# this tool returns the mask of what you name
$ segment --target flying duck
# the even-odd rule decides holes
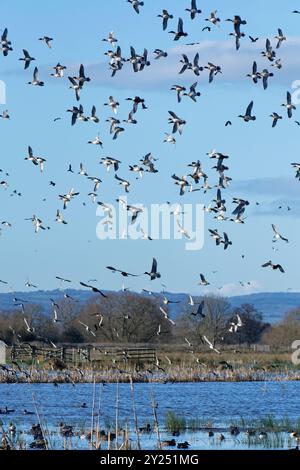
[[[23,49],[23,51],[24,57],[19,59],[19,60],[24,61],[24,69],[27,69],[29,66],[31,62],[32,61],[36,59],[32,57],[31,57],[27,50]]]
[[[263,81],[263,88],[266,89],[267,89],[268,85],[268,79],[269,77],[273,77],[274,75],[274,74],[269,72],[267,69],[263,69],[263,70],[260,74],[261,77]]]
[[[283,34],[282,30],[279,27],[278,30],[278,35],[274,37],[278,40],[278,42],[276,46],[277,49],[279,49],[283,41],[287,39],[286,38]]]
[[[57,209],[56,216],[56,222],[61,223],[65,225],[68,223],[64,220],[62,213],[58,210],[60,209]]]
[[[112,30],[110,33],[109,31],[108,37],[101,40],[109,43],[114,47],[115,47],[117,42],[119,41],[114,37],[114,33]]]
[[[208,62],[208,65],[203,67],[208,70],[209,70],[209,83],[212,83],[214,76],[215,76],[219,73],[222,73],[221,68],[222,67],[212,64],[214,63]]]
[[[163,22],[163,30],[167,30],[166,29],[168,25],[168,21],[169,19],[173,19],[173,15],[168,13],[169,12],[165,9],[163,9],[162,12],[162,14],[156,15],[161,18],[162,18]]]
[[[186,121],[180,118],[172,111],[168,111],[171,117],[168,119],[169,124],[173,124],[173,128],[172,132],[173,134],[177,132],[178,131],[181,135],[183,131],[183,127],[186,123]]]
[[[150,272],[145,272],[144,274],[148,275],[150,278],[150,280],[154,280],[158,278],[161,278],[161,274],[157,271],[157,260],[154,258],[153,258],[151,270]]]
[[[50,75],[56,78],[63,78],[64,74],[64,70],[68,67],[62,65],[58,62],[56,66],[53,67],[53,68],[55,71],[55,73],[53,73]]]
[[[136,13],[139,14],[140,12],[139,7],[144,5],[144,2],[143,1],[135,0],[127,0],[132,6]]]
[[[69,76],[68,78],[71,83],[71,86],[69,88],[74,90],[75,92],[76,100],[79,101],[80,99],[80,93],[81,87],[79,83],[77,83],[77,82],[74,78]]]
[[[288,243],[289,241],[289,240],[281,235],[277,228],[274,224],[272,224],[272,228],[274,233],[273,240],[273,242],[275,242],[279,240],[280,240],[284,241]]]
[[[199,9],[197,9],[196,0],[191,0],[191,8],[187,8],[184,10],[190,12],[190,16],[192,20],[195,19],[196,15],[197,14],[201,14],[202,11]]]
[[[114,113],[115,114],[117,114],[117,110],[119,105],[119,102],[115,101],[117,100],[114,100],[113,96],[109,96],[108,102],[103,104],[106,106],[110,106]]]
[[[97,293],[99,293],[102,297],[107,298],[107,294],[106,296],[102,291],[95,287],[87,284],[83,282],[80,281],[80,285],[83,285],[81,286],[86,287],[92,290],[92,292]]]
[[[100,145],[101,148],[103,145],[102,141],[100,139],[99,134],[97,137],[92,140],[88,141],[88,144],[99,145]]]
[[[93,104],[91,112],[91,117],[90,115],[89,120],[95,123],[98,123],[99,121],[99,119],[96,114],[96,108]]]
[[[190,89],[188,93],[183,93],[184,96],[188,96],[189,97],[195,102],[197,102],[196,97],[202,96],[200,92],[196,92],[196,88],[198,84],[198,82],[196,82],[190,86]]]
[[[218,354],[220,354],[220,351],[216,349],[210,340],[208,340],[208,339],[204,334],[202,337],[207,344],[208,344],[209,348]]]
[[[267,58],[270,62],[273,62],[276,56],[276,54],[273,50],[271,46],[270,40],[268,39],[266,39],[266,51],[262,51],[261,54],[262,56]]]
[[[295,110],[296,110],[296,106],[293,104],[292,103],[291,93],[288,90],[287,93],[287,103],[282,103],[284,104],[280,105],[286,107],[287,111],[287,114],[290,119],[292,116],[292,111]]]
[[[221,19],[216,16],[217,14],[217,10],[210,12],[210,18],[206,18],[205,21],[211,22],[214,25],[219,27],[220,20]]]
[[[33,73],[33,78],[31,82],[29,82],[27,83],[35,86],[44,86],[44,82],[39,80],[38,77],[39,71],[38,73],[38,69],[36,66]]]
[[[244,121],[247,122],[256,120],[256,116],[252,116],[251,114],[253,106],[253,101],[251,101],[246,110],[245,115],[240,115],[237,117],[243,118]]]
[[[45,42],[45,43],[50,49],[52,46],[51,41],[53,41],[53,38],[46,36],[42,36],[44,37],[40,37],[39,40]]]
[[[173,85],[170,90],[172,90],[176,91],[177,96],[177,100],[179,104],[181,101],[182,96],[183,92],[187,89],[183,86],[179,85]]]
[[[118,171],[119,167],[119,164],[122,162],[112,157],[102,157],[100,162],[98,163],[105,165],[107,169],[107,171],[109,171],[111,166],[113,166],[114,170],[114,171]]]
[[[183,22],[182,18],[179,18],[178,22],[177,31],[169,31],[170,34],[174,34],[174,41],[178,41],[180,38],[188,36],[188,33],[184,32],[183,29]]]
[[[184,195],[185,193],[186,186],[189,184],[186,178],[186,176],[179,177],[174,174],[171,177],[175,180],[175,184],[179,186],[180,186],[180,196]]]
[[[285,272],[283,268],[280,264],[273,264],[271,260],[269,260],[269,261],[263,264],[262,267],[270,267],[274,270],[280,269],[278,270],[283,273]]]
[[[233,19],[227,19],[224,21],[231,22],[232,22],[234,26],[234,30],[236,35],[240,36],[241,35],[240,28],[241,25],[246,25],[247,23],[247,21],[246,20],[242,20],[240,16],[239,15],[235,15]]]
[[[123,186],[125,190],[126,193],[129,193],[129,190],[130,182],[126,180],[121,178],[120,178],[116,173],[114,177],[119,181],[119,184]]]
[[[282,119],[282,115],[281,117],[278,113],[274,112],[269,116],[272,117],[273,121],[272,124],[272,128],[273,128],[277,125],[277,121],[280,119]]]
[[[164,57],[164,58],[168,56],[168,53],[158,48],[157,47],[154,51],[155,56],[156,55],[155,59],[159,59],[163,57]]]

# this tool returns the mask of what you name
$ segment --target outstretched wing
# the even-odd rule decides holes
[[[152,273],[156,273],[157,271],[157,261],[154,257],[153,259],[151,271]]]
[[[252,111],[253,105],[253,101],[251,101],[246,110],[246,115],[249,115],[250,116]]]

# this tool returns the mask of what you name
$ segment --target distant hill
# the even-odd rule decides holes
[[[300,306],[300,293],[280,292],[266,293],[259,293],[229,297],[228,299],[234,308],[246,303],[254,305],[255,308],[264,314],[264,320],[271,323],[278,322],[283,316],[285,312],[296,307]],[[69,289],[62,291],[58,290],[46,291],[39,290],[32,292],[24,292],[4,293],[0,294],[0,310],[9,310],[14,308],[13,301],[13,297],[33,304],[38,304],[42,306],[46,315],[51,311],[51,303],[50,298],[56,301],[62,300],[65,292],[76,300],[80,306],[96,295],[86,290],[77,290]],[[166,296],[173,300],[186,302],[188,296],[183,293],[166,293]],[[175,316],[181,312],[181,303],[169,305],[171,313]],[[108,295],[111,292],[107,291]]]
[[[292,309],[300,306],[300,293],[292,292],[269,292],[265,293],[260,293],[230,297],[229,299],[233,307],[237,307],[243,304],[248,303],[254,305],[255,308],[263,313],[265,321],[272,323],[280,321],[283,317],[286,312]]]

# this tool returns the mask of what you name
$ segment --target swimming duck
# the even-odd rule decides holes
[[[16,432],[16,427],[14,423],[12,422],[10,422],[8,426],[8,429],[9,433],[14,435]]]
[[[175,439],[171,439],[173,440],[165,440],[161,442],[162,446],[170,447],[175,446],[176,446],[176,442]]]
[[[177,446],[178,449],[188,449],[190,446],[190,444],[186,441],[182,443],[178,443]]]
[[[62,421],[59,425],[59,430],[62,435],[66,437],[70,437],[73,436],[73,426],[67,425],[63,422]]]
[[[240,434],[239,428],[236,426],[231,426],[230,429],[230,434],[234,436],[236,436]]]

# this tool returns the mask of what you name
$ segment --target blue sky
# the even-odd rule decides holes
[[[294,121],[300,118],[300,109],[290,121],[281,105],[293,81],[299,79],[300,16],[290,13],[300,7],[295,0],[287,4],[264,2],[219,1],[198,3],[203,12],[192,22],[184,9],[190,5],[188,0],[170,1],[146,0],[139,16],[125,0],[105,2],[64,0],[61,4],[29,0],[6,3],[1,8],[1,30],[7,26],[14,50],[6,57],[0,56],[0,79],[6,83],[7,101],[0,109],[8,109],[12,119],[0,121],[0,166],[9,176],[0,175],[10,186],[6,189],[0,188],[0,218],[12,223],[12,229],[3,228],[0,243],[1,264],[0,278],[8,282],[10,287],[0,285],[2,291],[23,290],[27,279],[42,289],[58,288],[55,275],[71,278],[76,289],[79,280],[97,279],[101,288],[118,289],[123,285],[120,277],[107,271],[104,266],[112,265],[137,274],[149,270],[153,255],[158,259],[161,281],[171,291],[184,291],[199,294],[210,290],[227,294],[261,291],[298,290],[298,251],[300,184],[295,180],[291,162],[298,161],[299,128]],[[230,157],[228,174],[234,181],[223,194],[230,212],[232,196],[245,197],[251,201],[245,225],[216,221],[209,215],[205,215],[205,242],[202,250],[190,253],[184,249],[185,240],[167,241],[98,240],[96,236],[96,207],[87,196],[93,185],[77,173],[81,161],[90,175],[103,179],[97,200],[109,203],[123,194],[111,172],[107,174],[99,163],[101,157],[110,155],[122,161],[118,175],[131,180],[128,202],[145,204],[171,202],[208,204],[215,196],[215,188],[206,195],[199,191],[180,198],[171,174],[185,175],[190,161],[200,159],[212,185],[217,183],[217,176],[211,169],[214,163],[205,153],[214,148]],[[198,85],[201,96],[196,104],[186,98],[179,104],[170,88],[174,83],[190,86],[197,78],[190,72],[178,76],[182,51],[192,58],[199,50],[201,66],[209,59],[222,67],[223,72],[209,85],[206,71],[201,74]],[[65,75],[76,75],[81,62],[92,80],[82,91],[81,103],[87,115],[94,103],[101,123],[78,123],[71,128],[68,109],[77,103],[67,79],[57,80],[49,75],[58,61],[69,67]],[[101,41],[112,29],[115,33],[124,56],[128,57],[130,44],[141,54],[145,46],[150,52],[151,67],[135,75],[127,64],[115,78],[111,78],[104,53],[108,45]],[[257,60],[259,71],[263,68],[274,69],[261,55],[266,37],[273,39],[280,26],[288,38],[277,52],[283,63],[283,70],[275,70],[266,91],[244,76],[251,71],[253,60]],[[138,125],[129,127],[116,141],[112,141],[106,119],[112,114],[103,105],[111,94],[120,102],[119,117],[126,119],[131,106],[124,98],[140,95],[145,98],[148,109],[137,113]],[[159,173],[147,175],[137,182],[127,169],[150,151],[159,159],[156,163]],[[168,29],[175,29],[179,15],[183,18],[188,37],[175,43],[170,35],[162,30],[159,14],[165,7],[175,16]],[[236,14],[246,19],[245,34],[262,38],[254,45],[245,37],[237,53],[231,36],[232,24],[223,20]],[[173,110],[187,121],[182,137],[176,134],[176,147],[162,142],[165,132],[170,132],[167,110]],[[58,194],[67,192],[72,186],[81,193],[64,212],[67,226],[55,223],[56,208],[62,209]],[[229,233],[234,245],[225,252],[208,237],[208,227]],[[47,160],[44,174],[24,159],[28,145]],[[132,289],[149,288],[161,290],[160,280],[149,283],[144,276],[127,282]],[[31,223],[23,220],[36,213],[51,230],[35,234]],[[275,223],[290,242],[277,242],[278,253],[273,251],[271,223]],[[222,27],[202,32],[211,11],[217,9]],[[238,118],[252,99],[257,120],[247,124]],[[260,265],[269,259],[282,263],[286,274],[262,269]],[[35,64],[39,69],[44,88],[28,86]],[[20,58],[24,47],[36,59],[25,72]],[[155,61],[151,52],[157,47],[168,51],[168,58]],[[102,150],[86,143],[99,133],[104,142]],[[207,289],[197,286],[200,271],[212,284]],[[270,115],[274,110],[284,117],[273,130]],[[52,50],[37,39],[45,34],[54,38]],[[238,285],[239,281],[253,281],[247,289]],[[9,196],[15,187],[23,197]],[[76,172],[72,175],[66,171],[70,162]],[[229,118],[233,125],[225,128],[224,124]],[[49,186],[50,179],[56,182],[55,188]],[[191,42],[201,42],[194,46],[185,46]]]

